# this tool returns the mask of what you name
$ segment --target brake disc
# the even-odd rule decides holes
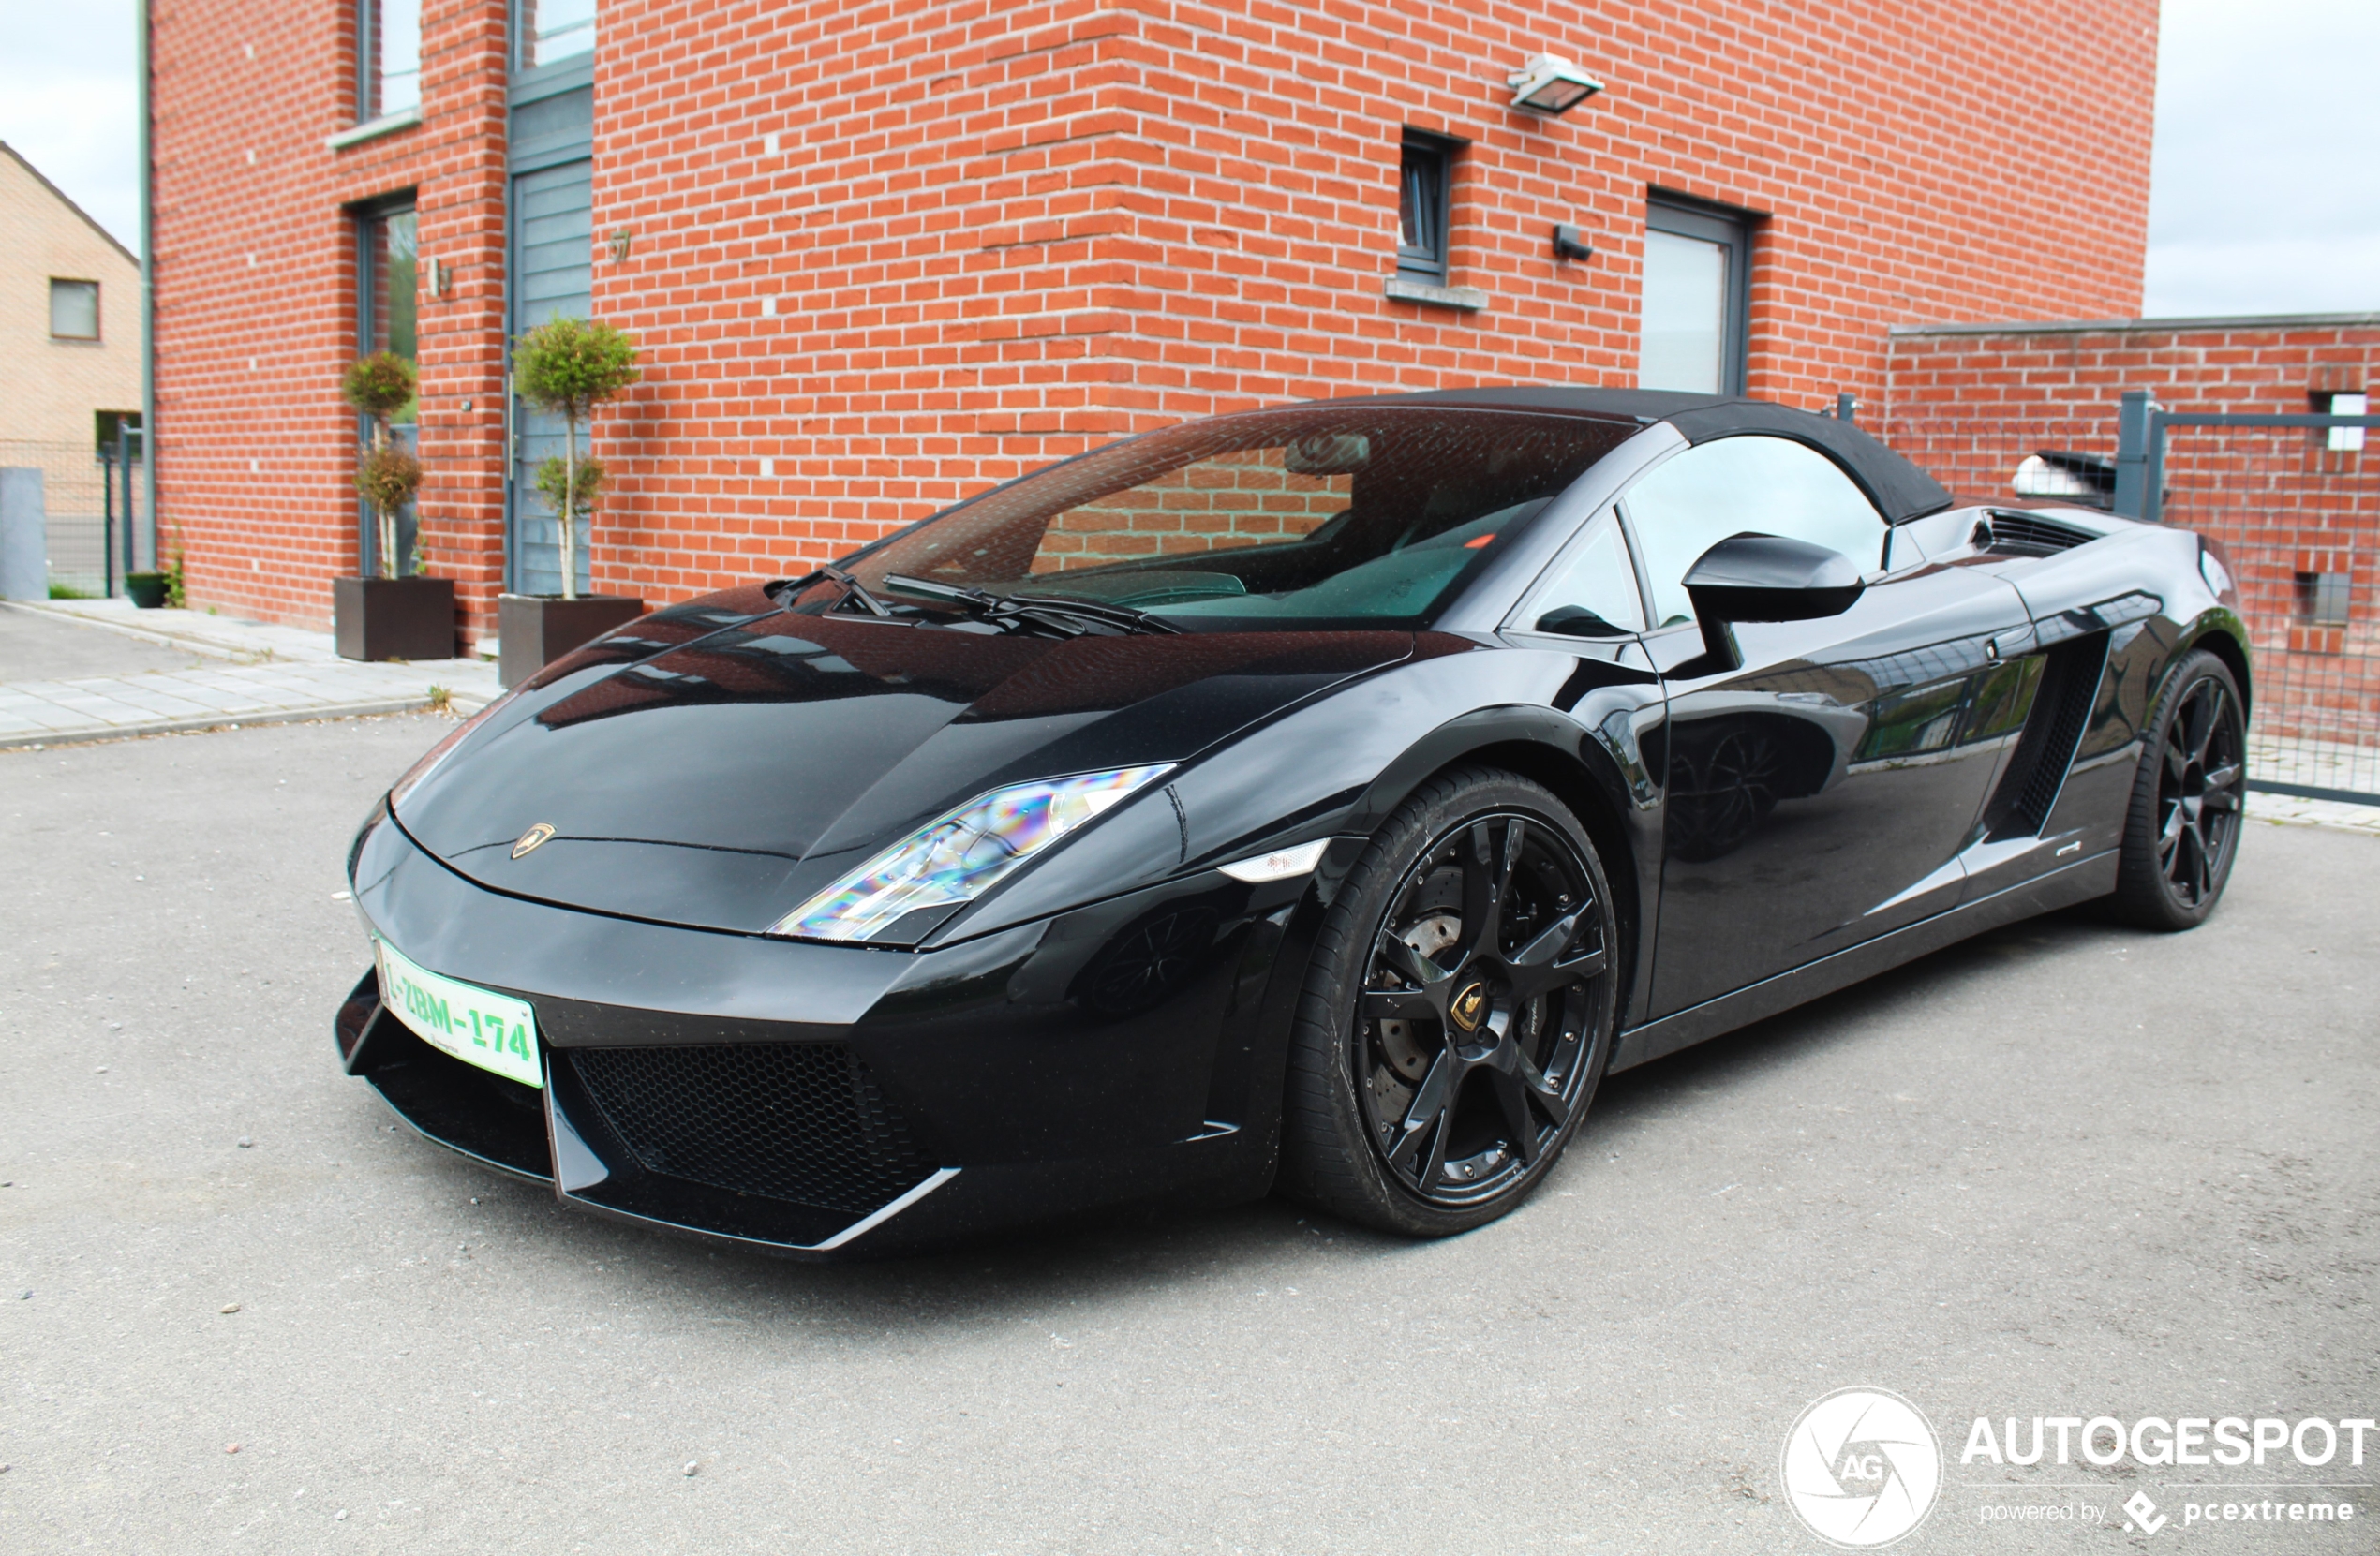
[[[1380,1051],[1397,1075],[1409,1083],[1417,1083],[1425,1075],[1435,1048],[1423,1046],[1425,1042],[1435,1043],[1437,1033],[1434,1030],[1416,1031],[1417,1026],[1435,1027],[1434,1023],[1416,1023],[1401,1019],[1385,1019],[1376,1023]],[[1462,923],[1456,914],[1441,911],[1424,915],[1397,937],[1424,957],[1435,959],[1437,953],[1459,941]]]

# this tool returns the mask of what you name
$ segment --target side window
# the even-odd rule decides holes
[[[1621,636],[1644,630],[1637,583],[1614,510],[1607,507],[1595,516],[1556,559],[1516,614],[1512,624],[1524,630],[1584,638]]]
[[[1806,445],[1778,437],[1741,435],[1692,447],[1646,474],[1621,499],[1644,556],[1654,621],[1663,627],[1695,619],[1682,579],[1699,557],[1715,542],[1743,531],[1776,534],[1823,546],[1851,557],[1867,572],[1880,568],[1888,529],[1878,511],[1844,472],[1828,458]]]

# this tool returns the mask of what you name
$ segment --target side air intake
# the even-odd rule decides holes
[[[2027,512],[1993,511],[1986,522],[1988,536],[1980,538],[1983,549],[1998,554],[2027,556],[2045,556],[2087,543],[2101,537],[2082,529]]]
[[[2060,643],[2045,652],[2044,674],[2013,757],[1985,812],[1986,835],[1990,841],[2038,836],[2046,822],[2070,769],[2100,685],[2108,648],[2108,634],[2100,631]]]

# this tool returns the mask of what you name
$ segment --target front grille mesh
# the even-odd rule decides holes
[[[616,1134],[646,1169],[732,1192],[764,1195],[857,1216],[872,1212],[930,1177],[935,1167],[862,1062],[842,1044],[742,1044],[744,1045],[569,1049],[575,1070]]]

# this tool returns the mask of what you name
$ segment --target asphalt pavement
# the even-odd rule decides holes
[[[1442,1244],[1400,1243],[1271,1201],[1207,1214],[1146,1214],[927,1259],[829,1268],[724,1254],[575,1214],[416,1141],[334,1062],[330,1014],[367,959],[339,874],[347,839],[380,789],[448,725],[423,714],[0,753],[0,1549],[11,1552],[1819,1552],[1780,1485],[1779,1448],[1805,1405],[1848,1385],[1897,1389],[1928,1417],[1948,1457],[1939,1504],[1897,1551],[2181,1549],[2334,1552],[2380,1549],[2380,1466],[2162,1470],[1960,1462],[1972,1418],[2379,1415],[2380,838],[2254,824],[2224,909],[2194,934],[2155,937],[2071,912],[1999,931],[1751,1030],[1614,1079],[1545,1192],[1505,1222]],[[2181,1498],[2350,1500],[2356,1522],[2182,1525]],[[2120,1532],[2134,1491],[2159,1502],[2162,1534]],[[2069,1509],[1987,1523],[1990,1507]]]

